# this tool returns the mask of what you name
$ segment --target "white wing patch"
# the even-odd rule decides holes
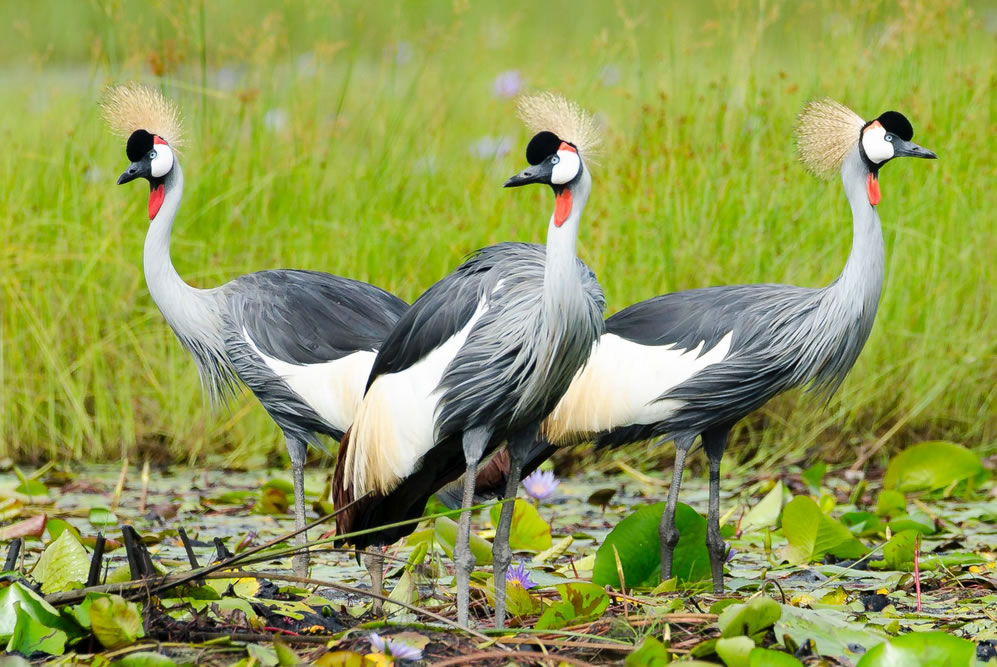
[[[588,363],[577,373],[565,395],[543,425],[543,433],[551,443],[560,446],[582,442],[601,432],[635,424],[654,424],[667,418],[684,404],[678,400],[657,400],[661,395],[691,378],[704,369],[723,360],[730,351],[733,332],[729,332],[711,349],[701,355],[705,341],[691,349],[678,349],[673,346],[641,345],[612,334],[605,334],[595,343]]]
[[[282,378],[287,385],[310,407],[321,417],[336,429],[345,432],[352,422],[362,399],[364,390],[376,353],[372,351],[358,351],[336,360],[323,363],[299,365],[290,363],[268,356],[257,347],[244,327],[243,332],[244,338],[253,350],[275,374]]]
[[[465,326],[454,335],[422,359],[403,371],[380,375],[369,388],[356,415],[345,461],[344,479],[353,486],[356,498],[372,490],[383,495],[390,492],[398,483],[416,470],[422,458],[435,444],[435,416],[441,393],[438,387],[444,373],[465,342],[471,330],[487,309],[487,300],[483,300]]]

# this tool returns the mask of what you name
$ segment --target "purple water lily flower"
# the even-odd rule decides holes
[[[409,645],[403,642],[384,637],[375,632],[370,634],[371,647],[373,651],[384,655],[397,661],[402,661],[409,660],[414,661],[421,660],[424,656],[422,650]]]
[[[506,577],[506,582],[520,585],[524,590],[528,590],[537,586],[536,582],[532,581],[529,571],[525,567],[525,562],[521,560],[518,566],[513,566],[507,570]]]
[[[528,494],[538,501],[542,501],[550,497],[555,491],[560,482],[555,477],[552,471],[546,471],[536,470],[523,480],[522,483]]]
[[[509,70],[501,73],[496,77],[493,83],[493,93],[495,97],[506,98],[510,98],[514,97],[521,91],[524,82],[519,70]]]
[[[733,547],[729,542],[725,542],[726,552],[725,563],[730,563],[734,558],[738,552]]]

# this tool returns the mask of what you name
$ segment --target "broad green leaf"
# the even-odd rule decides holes
[[[48,495],[48,487],[43,483],[37,480],[25,479],[22,483],[15,487],[14,491],[31,497],[38,497]]]
[[[618,551],[627,587],[656,585],[660,580],[660,550],[659,527],[664,508],[664,502],[641,507],[621,521],[610,533],[597,550],[595,565],[593,569],[593,582],[601,586],[609,585],[618,589],[620,585],[613,546]],[[710,577],[709,558],[705,543],[706,520],[688,505],[679,502],[676,508],[675,521],[680,534],[679,542],[674,552],[672,574],[681,582],[699,581]]]
[[[64,619],[55,608],[35,592],[18,582],[14,581],[4,588],[0,589],[0,643],[7,642],[13,634],[17,623],[17,609],[19,608],[44,626],[60,629],[70,637],[75,638],[83,634],[81,629],[69,619]]]
[[[38,621],[27,611],[21,608],[21,603],[14,603],[14,609],[16,621],[14,631],[6,646],[8,652],[16,651],[29,656],[33,653],[40,652],[52,655],[62,655],[65,651],[65,645],[68,638],[65,632],[59,629],[51,627]]]
[[[257,644],[247,644],[246,648],[248,655],[258,663],[264,667],[273,667],[278,664],[278,658],[275,651]],[[362,661],[358,664],[362,665]]]
[[[783,509],[782,530],[789,544],[781,552],[781,557],[793,564],[804,564],[820,558],[827,552],[841,558],[855,558],[866,554],[867,550],[851,533],[844,525],[821,512],[818,506],[811,498],[804,496],[797,496]]]
[[[769,597],[757,597],[744,604],[734,604],[727,607],[720,613],[717,623],[723,638],[736,637],[742,635],[750,636],[773,625],[781,616],[781,606]]]
[[[883,489],[877,498],[876,509],[876,514],[881,517],[890,517],[902,515],[906,513],[906,499],[902,492],[891,489]]]
[[[781,638],[788,635],[799,646],[809,639],[813,639],[820,655],[834,657],[847,664],[853,664],[861,653],[884,641],[885,637],[881,634],[865,629],[862,624],[850,622],[848,612],[827,608],[814,610],[782,605],[782,613],[774,628],[775,636]],[[853,653],[849,646],[862,649]]]
[[[937,533],[934,521],[924,512],[915,509],[909,513],[896,516],[888,522],[891,531],[898,532],[909,530],[914,530],[926,535]]]
[[[108,595],[107,597],[95,599],[90,607],[90,620],[92,629],[96,637],[105,648],[112,649],[132,643],[143,635],[142,617],[137,604],[126,600],[118,595]]]
[[[89,559],[83,546],[71,531],[63,531],[58,538],[48,545],[39,560],[33,575],[41,584],[41,591],[46,594],[68,590],[73,587],[84,585],[89,573]]]
[[[453,558],[458,526],[456,522],[446,517],[440,517],[435,520],[435,528],[434,533],[437,542],[451,558]],[[470,534],[470,547],[478,565],[491,564],[492,556],[491,552],[492,544],[479,536],[472,530]]]
[[[329,652],[324,654],[316,660],[314,664],[318,667],[369,667],[369,663],[362,654],[351,651],[343,650]]]
[[[755,647],[750,653],[748,667],[803,667],[803,663],[795,657],[784,652],[759,647]]]
[[[755,642],[749,637],[743,635],[732,637],[725,637],[718,640],[715,647],[716,653],[724,662],[727,667],[749,667],[750,655],[755,646]]]
[[[572,583],[555,586],[561,596],[561,600],[548,607],[540,617],[535,627],[539,629],[556,629],[598,618],[609,605],[609,598],[604,589],[596,584],[584,583]]]
[[[539,552],[552,548],[552,540],[550,526],[540,515],[535,506],[521,499],[516,499],[514,506],[509,538],[510,546],[513,551],[528,551]],[[502,504],[495,504],[490,509],[490,517],[493,526],[498,526]]]
[[[760,502],[750,509],[741,521],[739,527],[741,534],[746,534],[752,531],[768,527],[775,527],[778,523],[779,516],[782,511],[785,491],[781,479],[775,485]]]
[[[819,461],[805,470],[800,475],[810,488],[812,492],[816,493],[819,489],[827,468],[826,462]]]
[[[976,664],[976,647],[973,642],[939,631],[916,632],[894,638],[875,647],[866,653],[858,663],[857,667],[907,667],[914,665],[921,667],[969,667]]]
[[[46,523],[46,530],[49,536],[50,540],[58,539],[62,532],[67,530],[73,533],[76,538],[82,542],[81,536],[79,530],[74,526],[62,519],[54,518],[50,518]]]
[[[670,659],[669,653],[662,642],[652,636],[646,636],[639,647],[625,658],[625,667],[657,667],[668,664]]]
[[[177,663],[167,656],[162,654],[150,651],[142,651],[128,654],[119,659],[114,662],[114,666],[133,667],[176,667]]]
[[[913,564],[917,531],[907,530],[893,535],[889,541],[882,548],[882,560],[872,561],[868,564],[873,568],[901,571],[913,571]]]
[[[410,605],[418,602],[418,591],[410,570],[406,569],[399,578],[396,584],[389,595],[389,599],[398,602],[406,603]],[[400,614],[411,613],[408,609],[397,604],[389,603],[384,603],[384,612],[387,617],[391,617]]]
[[[264,489],[276,489],[288,495],[293,496],[294,492],[293,484],[285,479],[279,478],[273,478],[264,483],[261,488]]]
[[[515,617],[534,614],[539,612],[542,604],[539,599],[530,594],[530,592],[519,585],[507,582],[506,587],[506,599],[507,613],[511,616]]]
[[[105,507],[92,507],[88,513],[88,520],[90,524],[96,527],[111,526],[118,525],[118,517],[109,509]]]
[[[290,507],[290,495],[281,489],[274,486],[260,488],[258,501],[252,510],[255,512],[269,515],[278,514],[286,514]]]
[[[841,517],[841,521],[854,535],[861,536],[865,536],[877,534],[881,528],[881,523],[879,518],[875,513],[866,511],[856,511],[844,513]]]
[[[933,491],[947,487],[955,483],[975,479],[986,474],[978,455],[965,447],[954,443],[942,441],[932,441],[917,444],[899,453],[891,459],[883,480],[883,488],[897,490],[904,493]]]
[[[274,650],[278,659],[278,664],[282,667],[293,667],[303,663],[294,650],[289,647],[283,642],[275,638],[274,645]]]

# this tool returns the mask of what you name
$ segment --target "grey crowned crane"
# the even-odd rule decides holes
[[[576,239],[580,219],[591,189],[591,176],[583,160],[599,138],[591,117],[560,96],[541,94],[520,101],[520,116],[536,134],[526,150],[530,167],[505,182],[506,188],[534,183],[548,184],[555,193],[555,209],[548,226],[546,247],[511,242],[483,248],[426,291],[399,321],[378,352],[357,417],[340,448],[334,488],[336,507],[361,499],[336,519],[339,535],[419,517],[430,494],[464,472],[469,480],[462,494],[463,508],[471,507],[475,476],[480,459],[507,440],[512,462],[508,487],[514,492],[519,483],[518,464],[535,441],[539,425],[560,400],[577,370],[584,365],[603,328],[604,297],[593,275],[576,256]],[[495,624],[504,626],[505,572],[511,559],[508,538],[513,506],[504,505],[494,542]],[[469,579],[475,560],[469,548],[470,512],[460,516],[456,548],[458,623],[468,623]],[[391,543],[413,531],[415,523],[348,539],[359,548]],[[367,558],[375,588],[380,589],[380,559]]]
[[[714,592],[722,593],[725,545],[718,528],[720,465],[731,427],[775,396],[791,388],[805,386],[829,398],[854,364],[872,329],[884,276],[884,246],[877,206],[880,202],[879,170],[893,157],[937,158],[935,154],[911,142],[914,128],[902,114],[891,110],[868,122],[838,102],[823,100],[808,103],[798,118],[797,137],[800,159],[809,171],[824,178],[840,172],[853,217],[853,245],[842,273],[829,285],[820,289],[771,284],[710,287],[668,294],[637,303],[611,316],[588,364],[577,375],[560,403],[542,427],[541,438],[530,452],[526,470],[533,470],[558,447],[593,440],[600,446],[618,446],[657,437],[673,439],[677,448],[673,477],[660,527],[662,578],[671,577],[673,551],[680,537],[673,521],[685,459],[699,435],[709,461],[708,545]],[[504,480],[505,458],[496,456],[480,473],[478,493],[496,496]],[[447,504],[454,504],[453,486],[440,496]]]
[[[408,307],[403,301],[381,289],[365,283],[313,271],[269,270],[244,275],[216,288],[200,289],[190,286],[178,275],[170,256],[170,234],[183,195],[184,177],[175,149],[182,142],[180,114],[174,105],[153,89],[128,84],[110,89],[103,100],[104,116],[116,133],[128,137],[126,152],[131,164],[118,180],[118,185],[144,177],[150,184],[148,211],[150,223],[144,246],[144,269],[148,290],[170,327],[195,360],[204,389],[214,401],[225,399],[235,392],[240,381],[250,389],[283,432],[292,464],[296,529],[306,526],[303,472],[308,443],[320,446],[319,434],[339,440],[354,418],[377,347]],[[294,569],[300,575],[307,575],[307,552],[295,556]],[[295,543],[303,546],[307,536],[300,532]]]

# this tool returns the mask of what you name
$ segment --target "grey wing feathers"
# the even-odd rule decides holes
[[[381,289],[366,283],[319,272],[292,270],[273,270],[253,273],[236,279],[226,285],[230,314],[234,325],[247,331],[250,337],[263,353],[286,362],[300,365],[329,362],[360,350],[375,350],[408,307],[402,300]]]

